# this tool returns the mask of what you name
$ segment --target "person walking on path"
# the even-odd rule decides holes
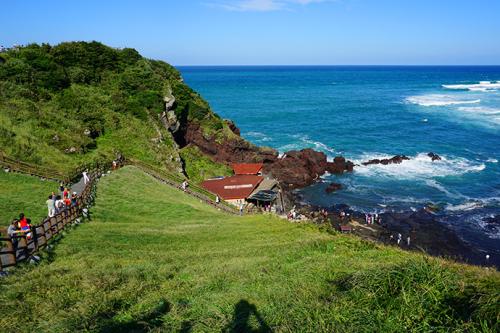
[[[243,211],[244,207],[243,203],[240,203],[239,208],[240,216],[244,215],[243,214]]]
[[[48,210],[48,217],[53,217],[55,214],[55,202],[53,198],[53,196],[52,194],[48,196],[48,200],[46,202]]]
[[[85,185],[90,182],[90,179],[88,175],[87,170],[86,170],[82,172],[82,174],[84,182]]]
[[[217,194],[215,200],[216,205],[217,204],[221,203],[220,202],[220,198]]]

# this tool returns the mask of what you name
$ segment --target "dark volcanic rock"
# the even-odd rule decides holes
[[[207,136],[200,127],[200,125],[194,122],[189,122],[183,130],[183,135],[182,142],[185,146],[190,144],[195,145],[204,153],[208,155],[218,162],[227,164],[236,163],[245,163],[260,162],[264,163],[264,167],[263,172],[273,177],[283,184],[285,188],[292,189],[301,188],[312,184],[327,171],[334,174],[341,174],[346,171],[353,171],[354,164],[342,157],[336,157],[333,162],[328,162],[325,154],[311,149],[305,149],[298,151],[290,151],[284,154],[283,158],[278,158],[278,152],[270,148],[255,146],[237,135],[232,138],[220,141],[214,136]],[[231,129],[236,134],[240,133],[237,127],[228,123]]]
[[[326,172],[327,160],[325,153],[315,151],[312,149],[305,149],[300,151],[293,151],[287,152],[284,156],[273,163],[270,163],[264,166],[264,172],[272,175],[278,180],[290,188],[297,188],[304,187],[311,184]]]
[[[441,160],[442,158],[438,155],[432,152],[430,152],[426,155],[432,159],[432,161]]]
[[[226,120],[228,119],[224,120],[228,126],[231,131],[235,134],[239,136],[240,136],[240,130],[235,124],[232,120]]]
[[[333,174],[341,174],[346,171],[351,172],[353,171],[354,165],[355,164],[350,161],[346,161],[344,157],[340,156],[336,156],[338,157],[335,157],[333,162],[328,162],[327,165],[327,171]]]
[[[325,192],[329,194],[331,193],[339,190],[342,189],[342,185],[338,183],[331,183],[325,190]]]
[[[381,164],[385,165],[392,164],[400,164],[405,160],[410,160],[410,158],[404,155],[395,155],[394,157],[387,159],[373,159],[366,162],[361,163],[366,166],[368,165]]]
[[[250,143],[239,136],[233,139],[220,142],[219,143],[215,137],[208,137],[204,135],[198,123],[190,122],[187,127],[184,138],[186,144],[193,144],[199,147],[202,152],[212,157],[215,161],[228,164],[232,163],[251,162],[255,162],[272,163],[277,160],[278,152],[273,149],[258,147]]]

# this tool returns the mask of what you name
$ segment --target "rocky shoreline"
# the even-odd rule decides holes
[[[484,253],[480,253],[460,239],[455,232],[438,221],[434,215],[431,207],[425,207],[415,212],[391,213],[380,214],[382,223],[367,225],[364,221],[364,214],[352,210],[347,206],[343,205],[331,207],[316,207],[305,204],[296,191],[316,183],[326,173],[338,175],[355,170],[356,165],[339,155],[329,162],[325,153],[309,149],[289,151],[281,155],[272,148],[256,146],[242,138],[238,127],[231,121],[225,120],[226,124],[234,136],[230,139],[218,140],[216,136],[207,136],[198,123],[184,122],[175,124],[174,136],[180,146],[194,145],[215,161],[226,164],[246,162],[262,162],[264,174],[279,181],[287,211],[296,206],[299,212],[316,223],[325,224],[337,230],[343,225],[349,224],[353,232],[363,238],[401,247],[405,249],[422,251],[431,255],[451,258],[455,260],[478,265],[494,265],[499,268],[500,262],[486,262]],[[411,159],[404,155],[396,155],[391,158],[370,160],[360,163],[364,166],[375,165],[401,164]],[[332,182],[325,191],[330,192],[341,190],[342,186]],[[434,162],[442,159],[438,154],[430,152],[426,155]],[[398,246],[396,239],[398,234],[402,235],[403,239]],[[348,218],[340,218],[340,211],[349,214]],[[408,235],[410,239],[410,245],[406,244]],[[328,215],[317,214],[321,210]]]

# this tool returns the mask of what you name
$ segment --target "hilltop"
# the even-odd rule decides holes
[[[180,149],[187,145],[183,137],[187,125],[197,127],[202,136],[215,136],[220,142],[235,136],[227,123],[210,110],[208,103],[182,81],[180,74],[175,68],[164,62],[144,58],[134,49],[115,49],[96,42],[70,42],[54,46],[33,44],[0,53],[0,147],[8,156],[25,161],[63,170],[98,161],[114,159],[120,154],[183,173],[183,165],[180,155]],[[196,155],[195,149],[188,149],[181,154],[189,161],[191,153]]]

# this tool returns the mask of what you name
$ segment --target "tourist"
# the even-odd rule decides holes
[[[31,232],[30,234],[31,227],[30,222],[32,221],[25,217],[24,213],[21,213],[19,217],[18,228],[19,226],[20,232],[20,233],[24,233],[27,237],[28,239],[31,238]]]
[[[13,246],[13,250],[16,251],[18,242],[17,236],[19,232],[18,227],[19,220],[15,219],[13,219],[7,230],[7,233],[11,240]]]
[[[76,207],[78,205],[77,198],[77,193],[75,192],[74,191],[71,197],[71,205],[72,207]]]
[[[48,210],[48,217],[53,217],[55,214],[55,202],[53,198],[53,195],[49,195],[48,198],[48,200],[46,202]]]
[[[411,240],[409,235],[407,238],[407,246],[410,247],[410,242]]]
[[[239,212],[241,217],[243,214],[244,207],[243,203],[240,203],[239,208]]]
[[[398,233],[397,240],[397,244],[400,245],[402,238],[402,234],[400,233]]]
[[[63,192],[63,199],[65,199],[69,198],[69,192],[68,188],[65,188]]]
[[[58,214],[62,212],[64,208],[64,204],[63,200],[62,200],[60,195],[58,195],[57,197],[56,195],[55,208],[55,213]]]
[[[117,163],[114,159],[112,162],[112,170],[116,170],[117,168]]]
[[[62,196],[65,188],[63,183],[60,183],[59,190],[60,195]]]
[[[394,239],[394,235],[392,233],[390,236],[390,243],[392,243]]]
[[[215,202],[217,204],[221,203],[220,202],[220,199],[218,195],[216,195]]]
[[[89,178],[87,170],[86,170],[82,172],[83,180],[84,180],[84,184],[88,184],[90,182],[90,178]]]

